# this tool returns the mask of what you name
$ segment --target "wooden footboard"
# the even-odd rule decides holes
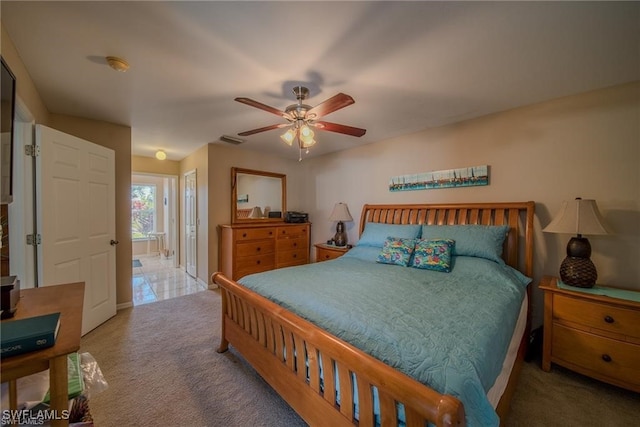
[[[214,273],[212,280],[221,287],[222,301],[222,336],[219,352],[227,351],[229,344],[233,345],[257,371],[309,425],[343,426],[347,425],[374,426],[376,422],[374,412],[373,387],[377,388],[379,397],[379,414],[381,426],[396,426],[398,418],[397,403],[404,404],[406,425],[424,427],[427,420],[438,426],[464,426],[465,418],[462,403],[453,396],[441,394],[431,389],[328,333],[263,297],[244,288],[220,273]],[[355,413],[354,401],[358,402],[358,414]],[[352,386],[354,377],[357,387]],[[357,400],[353,393],[357,389]]]

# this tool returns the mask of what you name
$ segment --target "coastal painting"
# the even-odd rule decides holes
[[[406,191],[432,189],[478,186],[488,185],[489,181],[488,172],[488,165],[483,165],[469,167],[404,175],[392,177],[389,182],[389,191],[393,192],[400,191]]]

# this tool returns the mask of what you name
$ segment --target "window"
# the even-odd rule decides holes
[[[132,186],[131,194],[132,210],[132,239],[143,239],[147,238],[147,234],[156,231],[156,185],[136,184]]]

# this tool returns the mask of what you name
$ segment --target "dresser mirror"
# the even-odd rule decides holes
[[[232,211],[231,213],[232,223],[269,222],[279,222],[283,221],[286,205],[286,175],[277,173],[232,167],[231,172],[232,197],[231,202]]]

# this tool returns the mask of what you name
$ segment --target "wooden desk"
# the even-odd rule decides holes
[[[49,369],[50,373],[50,406],[57,418],[52,421],[52,426],[68,426],[68,408],[67,355],[79,351],[81,334],[84,292],[85,282],[75,283],[21,290],[20,298],[14,318],[5,320],[4,322],[55,312],[60,312],[60,329],[54,346],[49,348],[2,359],[0,363],[0,382],[10,382],[10,403],[11,409],[17,409],[17,400],[16,379]]]

